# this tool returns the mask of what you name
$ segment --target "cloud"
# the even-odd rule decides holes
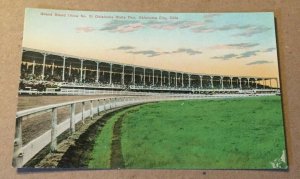
[[[193,55],[200,54],[203,52],[196,50],[195,50],[188,48],[179,48],[178,50],[171,52],[174,53],[187,53],[189,55]]]
[[[184,53],[190,55],[195,55],[202,54],[202,52],[200,51],[189,48],[180,48],[174,51],[164,51],[146,50],[132,50],[136,48],[135,47],[129,46],[121,46],[117,48],[112,49],[115,50],[121,50],[126,52],[124,53],[135,54],[139,54],[144,55],[148,57],[153,57],[161,55],[173,54],[180,53]]]
[[[150,57],[158,56],[162,54],[161,53],[153,50],[145,50],[141,51],[130,51],[126,53],[136,54],[140,54]]]
[[[240,54],[237,58],[247,58],[252,56],[256,56],[258,52],[261,52],[258,50],[254,50],[252,51],[248,51]]]
[[[86,26],[87,27],[78,27],[76,28],[76,32],[91,32],[97,30],[95,28]]]
[[[234,53],[228,54],[226,54],[222,56],[216,56],[210,58],[214,59],[219,59],[226,60],[235,59],[248,58],[253,56],[257,56],[258,53],[266,52],[270,52],[274,50],[276,50],[276,48],[267,48],[269,49],[261,50],[254,50],[246,51],[242,53],[238,54],[232,54]],[[242,49],[246,49],[258,46],[260,44],[256,43],[240,43],[236,44],[232,44],[216,45],[208,48],[215,49],[229,49],[233,48]]]
[[[228,44],[228,46],[233,47],[240,49],[242,49],[254,47],[259,45],[259,43],[239,43],[237,44]]]
[[[248,24],[247,25],[231,24],[227,24],[229,25],[225,25],[218,27],[213,27],[205,26],[192,28],[191,31],[197,33],[206,33],[222,31],[237,31],[235,30],[241,31],[232,35],[234,36],[239,36],[250,37],[256,34],[259,34],[270,30],[272,28],[270,28],[263,26],[252,25]]]
[[[128,46],[118,46],[120,47],[113,49],[116,50],[131,50],[135,48],[136,47]]]
[[[223,31],[233,30],[237,30],[250,28],[253,26],[249,25],[243,25],[233,24],[230,24],[226,25],[216,28],[216,30]]]
[[[277,49],[275,48],[268,48],[262,51],[263,52],[271,52]]]
[[[253,26],[255,27],[246,28],[245,31],[244,31],[240,33],[235,34],[234,36],[241,36],[250,37],[256,34],[259,34],[270,30],[271,28],[260,26]]]
[[[98,30],[104,31],[117,32],[121,33],[132,32],[142,29],[147,28],[151,28],[165,30],[184,29],[204,25],[204,23],[199,21],[161,21],[157,20],[153,21],[154,20],[146,21],[135,21],[117,20],[113,20],[108,23],[106,23],[104,27]]]
[[[215,32],[216,30],[216,29],[209,27],[205,26],[201,26],[201,27],[192,28],[191,31],[195,33],[206,33]]]
[[[113,20],[108,23],[105,24],[105,27],[98,29],[101,31],[105,31],[116,32],[123,33],[136,31],[140,29],[144,28],[144,25],[141,23],[137,21],[133,21],[119,20]]]
[[[222,56],[215,56],[211,58],[216,59],[228,60],[232,59],[236,57],[238,57],[238,55],[236,54],[230,53],[232,54],[226,54]]]
[[[252,62],[250,63],[245,64],[247,65],[254,65],[265,64],[272,63],[274,62],[263,60],[259,60],[257,61]]]
[[[246,25],[230,24],[226,24],[228,25],[224,25],[219,27],[211,27],[207,26],[203,27],[193,28],[192,31],[196,33],[202,33],[200,32],[206,33],[211,32],[222,31],[237,30],[241,30],[248,29],[254,27],[251,25]]]
[[[151,21],[144,23],[144,25],[149,28],[152,28],[164,30],[184,29],[185,29],[198,26],[203,26],[204,24],[203,22],[193,21],[160,21]]]
[[[130,24],[134,24],[139,22],[138,21],[134,21],[118,20],[113,20],[109,22],[104,25],[104,27],[99,29],[101,31],[114,31],[120,27],[125,26]]]
[[[250,37],[256,34],[259,34],[270,30],[270,28],[264,26],[247,24],[246,25],[234,24],[229,24],[221,26],[211,26],[212,22],[214,22],[214,17],[221,15],[219,14],[207,14],[203,16],[203,20],[195,21],[190,21],[186,20],[178,21],[166,20],[168,21],[154,20],[143,21],[135,20],[113,20],[103,25],[105,26],[101,28],[87,27],[80,27],[76,28],[76,32],[91,32],[96,30],[121,33],[125,33],[134,32],[143,29],[149,28],[169,31],[179,29],[188,29],[195,33],[206,33],[226,31],[234,31],[234,34],[230,34],[233,36],[237,36]]]
[[[221,49],[246,49],[258,46],[260,44],[258,43],[238,43],[236,44],[220,44],[209,47],[211,49],[218,49],[216,50]]]
[[[140,23],[135,23],[131,24],[122,26],[116,28],[115,31],[118,32],[123,33],[136,31],[140,29],[144,28],[144,25]]]

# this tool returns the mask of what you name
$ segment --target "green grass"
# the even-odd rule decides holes
[[[90,162],[92,167],[109,168],[109,158],[113,124],[121,114],[127,113],[123,120],[121,140],[122,152],[126,168],[157,168],[180,169],[268,169],[272,168],[271,162],[280,158],[285,147],[282,115],[280,97],[274,96],[272,97],[257,97],[222,100],[199,100],[162,102],[142,105],[133,109],[130,108],[116,114],[107,124],[97,139],[93,153],[94,159]],[[281,164],[280,167],[285,168],[287,164]]]
[[[92,160],[90,160],[88,167],[91,168],[110,168],[111,145],[112,144],[113,130],[114,124],[117,120],[121,114],[122,113],[118,113],[110,119],[107,122],[104,127],[103,127],[101,132],[97,137],[95,141],[95,143],[92,154]]]

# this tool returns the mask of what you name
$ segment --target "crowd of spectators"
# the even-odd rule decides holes
[[[23,80],[21,79],[19,83],[19,90],[23,90],[34,91],[32,90],[41,91],[46,91],[47,88],[58,88],[59,86],[60,85],[56,82],[45,81],[31,80]]]
[[[133,82],[132,75],[125,75],[124,80],[126,85],[122,85],[121,78],[122,77],[120,73],[112,73],[111,85],[110,82],[110,76],[109,72],[100,72],[98,76],[98,81],[97,81],[96,72],[97,71],[93,70],[84,69],[82,73],[82,78],[80,81],[81,72],[79,68],[75,68],[65,67],[64,78],[62,77],[63,73],[62,66],[46,65],[44,69],[44,77],[42,76],[43,72],[43,68],[42,64],[37,63],[35,64],[27,62],[23,62],[21,65],[20,89],[24,90],[29,89],[35,89],[39,91],[44,91],[48,88],[56,88],[62,85],[75,86],[100,87],[128,88],[131,86],[135,86],[135,88],[170,89],[184,89],[188,88],[186,82],[183,88],[181,82],[176,86],[173,80],[169,87],[167,81],[163,81],[163,87],[161,87],[161,82],[157,79],[155,79],[155,83],[152,85],[152,78],[150,81],[150,78],[144,83],[142,75],[141,77],[136,76],[135,85]],[[201,81],[192,81],[191,84],[190,89],[200,89],[199,82]],[[203,80],[203,84],[202,87],[208,89],[212,88],[210,80]],[[242,83],[242,89],[255,89],[255,83],[251,84],[249,88],[246,83]],[[220,89],[221,87],[220,82],[214,82],[214,89]],[[230,89],[230,85],[227,81],[224,85],[224,88]],[[239,88],[239,84],[233,82],[233,88]],[[264,88],[264,86],[258,84],[258,88]]]

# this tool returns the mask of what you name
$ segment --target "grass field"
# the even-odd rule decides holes
[[[130,108],[117,113],[111,118],[97,137],[89,167],[94,168],[111,168],[110,164],[113,159],[111,156],[112,150],[111,146],[113,138],[114,123],[122,118],[121,137],[121,144],[120,149],[122,153],[124,168],[157,168],[180,169],[258,169],[287,168],[284,157],[285,155],[285,146],[281,104],[279,95],[271,97],[257,97],[233,99],[221,100],[201,100],[179,101],[171,101],[148,104]]]

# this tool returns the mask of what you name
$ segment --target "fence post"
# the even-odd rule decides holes
[[[52,108],[51,123],[51,147],[50,147],[52,152],[56,151],[57,147],[57,108]]]
[[[13,166],[18,167],[22,167],[23,163],[23,159],[22,142],[22,117],[18,117],[20,118],[16,118],[16,129],[15,134],[14,149],[13,162]]]
[[[99,116],[100,111],[99,107],[100,109],[100,100],[98,98],[97,103],[98,101],[97,105],[98,103],[97,108],[97,113]]]
[[[106,99],[103,99],[103,109],[105,112],[106,108]]]
[[[114,108],[114,98],[112,98],[111,97],[110,102],[111,107],[109,108]]]
[[[119,106],[118,105],[119,98],[117,96],[115,99],[115,107]]]
[[[90,117],[92,120],[93,116],[93,101],[91,99],[90,104]]]
[[[127,97],[123,97],[123,105],[127,105]]]
[[[112,98],[109,98],[109,107],[110,105],[109,109],[113,108],[112,107]]]
[[[75,108],[76,104],[74,102],[72,105],[71,103],[70,110],[71,113],[70,118],[70,129],[71,133],[74,133],[75,131]]]
[[[85,102],[82,102],[82,119],[83,125],[85,123],[84,116],[85,106]]]

